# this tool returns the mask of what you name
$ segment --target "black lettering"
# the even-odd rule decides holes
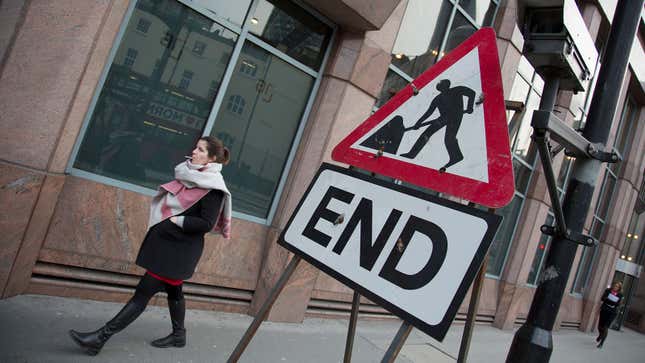
[[[303,232],[304,236],[325,247],[329,244],[331,237],[319,231],[315,227],[319,219],[323,219],[333,223],[340,215],[326,208],[331,200],[332,199],[336,199],[348,204],[350,203],[355,195],[338,188],[330,186],[308,222]]]
[[[411,290],[421,288],[431,281],[438,272],[442,265],[445,259],[447,251],[447,237],[441,228],[432,222],[411,216],[400,235],[400,239],[403,243],[403,248],[400,252],[396,245],[392,250],[379,275],[387,280],[404,289]],[[430,257],[424,267],[417,273],[410,275],[396,270],[396,267],[406,250],[410,240],[417,231],[429,237],[432,243],[432,251]]]
[[[342,233],[333,249],[334,252],[340,255],[343,251],[356,228],[360,223],[360,266],[370,271],[373,267],[378,257],[382,251],[397,222],[402,214],[401,211],[394,209],[390,214],[383,228],[377,237],[376,241],[372,241],[372,201],[362,198],[356,209]]]

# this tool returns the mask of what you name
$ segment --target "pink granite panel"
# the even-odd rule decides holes
[[[334,77],[345,80],[349,80],[357,60],[364,38],[363,34],[340,30],[338,34],[335,51],[327,66],[326,73]]]
[[[335,23],[343,28],[352,29],[356,31],[375,30],[382,27],[384,23],[401,0],[378,0],[374,1],[354,0],[328,0],[324,1],[310,0],[303,0],[309,5]]]
[[[348,85],[340,103],[336,105],[338,114],[333,129],[330,130],[323,158],[324,161],[331,161],[331,153],[334,147],[370,115],[375,100],[369,95],[352,85]]]
[[[114,41],[128,7],[128,1],[116,1],[109,9],[105,22],[98,34],[94,47],[91,52],[89,61],[81,79],[67,118],[53,156],[49,170],[52,172],[62,173],[65,169],[74,144],[78,136],[83,121],[88,110],[91,99],[97,89],[97,84],[100,77],[101,73],[106,65],[108,55],[114,44]]]
[[[43,246],[48,249],[59,251],[67,251],[83,256],[103,258],[125,262],[129,262],[134,260],[146,231],[150,197],[136,193],[75,177],[69,176],[66,182],[55,209],[51,225]],[[91,259],[83,261],[74,261],[81,267],[110,270],[114,267],[107,265],[90,265]],[[69,261],[57,261],[62,264]]]
[[[361,89],[376,99],[380,93],[391,59],[391,55],[389,51],[385,51],[370,39],[366,39],[362,46],[351,77],[351,82],[357,87]]]
[[[10,276],[15,259],[21,245],[43,182],[44,175],[10,165],[0,163],[0,205],[4,207],[0,209],[0,231],[2,231],[0,238],[0,291],[4,291],[5,287]]]
[[[24,292],[27,287],[36,261],[48,228],[59,195],[65,180],[65,176],[47,175],[44,181],[40,192],[30,221],[26,228],[23,240],[19,250],[17,254],[9,280],[4,292],[3,297],[7,297],[17,295]]]
[[[143,270],[133,264],[147,229],[150,198],[140,194],[78,178],[69,176],[62,191],[52,219],[52,223],[39,256],[39,260],[101,270],[140,274]],[[260,265],[267,228],[259,224],[233,219],[232,237],[229,241],[213,234],[207,234],[205,248],[195,275],[191,281],[250,290],[254,289]]]
[[[26,0],[8,0],[0,2],[0,61],[4,58],[6,52],[11,45],[11,41],[18,29],[17,28],[22,20],[22,16]]]
[[[345,4],[357,12],[362,17],[367,20],[378,28],[381,28],[401,1],[402,0],[373,0],[369,1],[359,0],[342,0]]]
[[[513,33],[517,23],[519,23],[518,14],[518,0],[509,0],[502,3],[499,8],[497,14],[495,18],[495,23],[494,27],[496,31],[498,37],[509,40],[511,40],[513,36]]]
[[[515,48],[510,41],[497,38],[497,42],[498,52],[500,60],[500,64],[504,94],[505,97],[509,97],[512,89],[521,57],[520,51]]]
[[[0,82],[0,124],[13,132],[0,134],[0,153],[6,159],[38,169],[46,168],[73,98],[93,44],[95,35],[111,2],[107,0],[84,1],[80,0],[63,0],[57,1],[35,0],[30,2],[24,22],[5,65]]]
[[[407,0],[403,0],[398,5],[380,29],[376,31],[369,31],[365,33],[366,38],[374,42],[379,47],[389,54],[393,48],[407,5]]]
[[[201,283],[232,287],[250,290],[254,290],[257,282],[257,278],[260,272],[268,227],[260,224],[242,220],[234,219],[232,227],[232,235],[231,239],[225,239],[218,235],[212,234],[207,235],[203,254],[194,276],[190,281]]]

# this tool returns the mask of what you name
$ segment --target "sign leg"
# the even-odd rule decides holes
[[[298,264],[301,260],[301,256],[294,255],[281,276],[260,309],[249,327],[242,338],[241,338],[232,354],[228,358],[227,363],[236,363],[250,342],[260,325],[265,319],[275,301],[286,284],[286,283],[295,270]]]
[[[457,363],[466,363],[474,327],[476,314],[478,306],[481,290],[484,280],[487,267],[487,257],[486,257],[480,268],[474,283],[471,295],[467,316],[466,322],[462,336]]]
[[[351,363],[351,358],[355,333],[356,324],[357,320],[360,301],[360,294],[355,290],[354,290],[352,302],[352,307],[351,311],[346,342],[345,353],[343,363]]]
[[[385,354],[381,362],[382,363],[393,363],[398,355],[401,349],[412,329],[412,325],[406,321],[403,322],[397,333]]]

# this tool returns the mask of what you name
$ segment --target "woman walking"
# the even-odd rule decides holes
[[[70,330],[69,333],[73,340],[90,355],[96,355],[111,336],[123,330],[143,312],[152,296],[161,291],[166,291],[172,326],[171,335],[150,342],[154,347],[182,347],[186,345],[186,330],[184,325],[185,309],[185,302],[182,291],[182,282],[191,277],[202,254],[204,243],[204,235],[209,231],[220,233],[227,239],[230,235],[231,211],[231,196],[220,173],[222,166],[228,163],[230,157],[229,152],[219,139],[210,136],[200,138],[189,160],[181,163],[175,167],[175,180],[160,186],[159,191],[152,201],[151,205],[148,231],[137,256],[136,264],[147,270],[137,285],[134,295],[116,315],[102,327],[95,331],[86,333]]]
[[[596,340],[598,343],[597,347],[601,349],[608,334],[608,328],[616,317],[618,309],[623,298],[622,289],[622,282],[615,282],[612,287],[605,290],[601,298],[602,303],[600,309],[598,325],[598,330],[599,334]]]

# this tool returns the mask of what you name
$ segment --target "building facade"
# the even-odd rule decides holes
[[[507,330],[524,320],[544,267],[551,240],[540,233],[540,225],[553,223],[548,193],[531,134],[530,117],[539,104],[545,81],[523,54],[527,7],[541,2],[514,0],[329,0],[243,0],[234,2],[211,0],[31,0],[12,0],[0,2],[0,199],[4,207],[0,213],[0,284],[3,298],[28,293],[123,301],[131,294],[142,270],[133,263],[147,226],[148,205],[157,185],[172,178],[172,166],[181,161],[200,135],[216,135],[231,149],[232,161],[223,171],[234,200],[233,238],[228,241],[208,234],[204,254],[195,275],[184,287],[189,307],[253,314],[259,308],[291,256],[275,242],[321,162],[331,162],[331,149],[377,108],[481,26],[496,29],[516,184],[514,201],[496,212],[505,218],[490,250],[477,319]],[[596,248],[579,247],[560,312],[557,326],[594,330],[601,292],[613,280],[625,281],[627,305],[617,322],[645,332],[645,282],[639,278],[645,256],[642,236],[645,231],[645,111],[645,24],[642,15],[619,97],[607,147],[624,155],[623,163],[602,166],[584,231],[601,240]],[[349,313],[353,291],[307,264],[301,264],[271,311],[270,321],[300,321],[306,316],[340,316]],[[576,129],[584,126],[616,2],[580,0],[573,3],[598,51],[589,88],[584,92],[559,91],[555,112]],[[555,159],[559,190],[564,192],[573,160],[561,153]],[[360,311],[365,317],[389,317],[387,311],[364,299]],[[469,302],[465,299],[457,319],[463,318]]]

